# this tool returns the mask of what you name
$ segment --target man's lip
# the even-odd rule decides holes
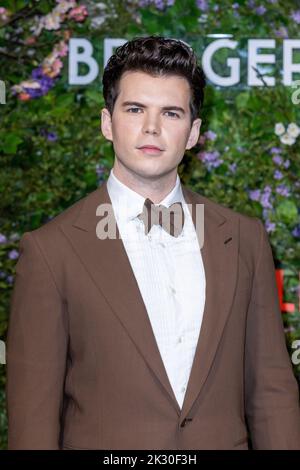
[[[162,151],[163,149],[160,148],[152,145],[147,145],[139,147],[139,149],[147,148],[151,149],[158,150]]]

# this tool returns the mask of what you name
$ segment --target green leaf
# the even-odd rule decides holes
[[[238,94],[236,98],[236,104],[238,109],[243,109],[247,107],[247,105],[249,98],[249,93],[247,92],[243,92],[239,94]]]
[[[84,178],[83,178],[87,185],[88,186],[92,186],[96,184],[97,180],[97,176],[95,171],[89,171],[84,174]]]
[[[0,144],[2,149],[4,153],[9,154],[15,154],[17,150],[19,144],[23,142],[22,138],[17,134],[13,133],[8,133],[8,134],[4,136],[3,142]]]
[[[85,93],[85,95],[88,99],[89,100],[94,102],[99,105],[103,104],[103,101],[101,95],[100,90],[98,91],[94,89],[88,89]]]
[[[286,201],[282,201],[277,207],[276,210],[276,214],[278,218],[278,220],[285,222],[287,224],[294,224],[297,222],[298,218],[298,212],[296,204],[293,201],[289,200],[284,200]]]

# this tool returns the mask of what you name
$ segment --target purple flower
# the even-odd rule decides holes
[[[299,295],[300,295],[300,284],[294,286],[291,286],[289,289],[290,292],[295,293]]]
[[[12,284],[14,279],[14,276],[13,275],[9,275],[9,277],[8,275],[6,279],[8,283],[8,284]]]
[[[290,165],[290,161],[287,159],[283,164],[284,168],[288,168]]]
[[[233,173],[235,173],[237,168],[237,163],[235,162],[229,165],[230,172],[231,171]]]
[[[216,133],[210,130],[209,130],[204,133],[204,134],[208,140],[213,141],[216,139],[217,135]]]
[[[289,36],[287,28],[285,26],[281,26],[281,27],[274,31],[274,32],[276,36],[276,37],[283,38],[288,38]]]
[[[292,234],[293,236],[297,238],[300,238],[300,224],[299,224],[293,229]]]
[[[204,163],[208,170],[209,171],[210,171],[214,168],[216,168],[222,164],[223,160],[219,158],[220,154],[216,149],[215,151],[207,152],[209,151],[199,152],[198,156]]]
[[[49,132],[47,135],[47,140],[50,141],[56,141],[57,139],[57,134],[53,132]]]
[[[255,8],[255,12],[259,15],[264,15],[264,13],[268,10],[262,5],[258,6],[260,7]]]
[[[44,137],[49,141],[56,141],[57,139],[57,134],[54,132],[49,132],[44,129],[42,129],[40,133],[43,137]]]
[[[40,79],[44,76],[42,72],[42,67],[40,66],[32,70],[31,75],[32,78],[35,79]]]
[[[0,244],[4,244],[8,241],[7,240],[6,236],[0,233]]]
[[[104,165],[100,164],[97,164],[96,167],[96,172],[98,176],[104,175],[103,174],[105,170],[105,169]]]
[[[275,230],[276,226],[276,224],[275,223],[268,220],[266,220],[265,225],[265,227],[268,233],[273,232]]]
[[[4,271],[0,271],[0,278],[5,278],[6,277],[6,273]]]
[[[268,217],[270,211],[267,209],[263,209],[262,214],[264,220],[266,220]]]
[[[283,178],[283,175],[281,171],[277,170],[274,172],[274,178],[278,180]]]
[[[261,197],[260,201],[263,208],[268,209],[272,209],[273,206],[272,205],[271,200],[270,202],[271,191],[268,190],[269,186],[267,186],[264,188],[264,192]]]
[[[280,165],[282,164],[283,160],[281,156],[277,155],[274,155],[272,159],[275,164]]]
[[[154,0],[154,2],[153,2],[156,8],[160,10],[163,10],[166,5],[165,4],[163,0]]]
[[[255,6],[255,1],[253,0],[248,0],[248,5],[250,8],[254,8]]]
[[[295,327],[291,326],[287,326],[289,327],[284,327],[284,332],[287,333],[295,331]]]
[[[276,188],[276,192],[281,195],[287,197],[290,195],[289,189],[286,185],[282,184],[280,185]]]
[[[157,9],[162,10],[166,7],[168,6],[172,6],[174,4],[175,0],[140,0],[138,4],[141,8],[142,7],[150,6],[151,4],[155,6]]]
[[[233,5],[232,3],[232,8],[235,10],[239,8],[239,4],[238,3],[234,3]]]
[[[271,196],[272,192],[272,188],[268,185],[266,185],[263,190],[260,201],[262,205],[265,209],[272,209],[273,206],[272,205],[270,201]]]
[[[31,77],[39,83],[40,87],[40,88],[37,89],[29,88],[24,87],[24,88],[31,98],[38,98],[48,93],[48,92],[54,85],[56,81],[56,80],[48,76],[43,74],[41,65],[39,67],[33,70],[31,74]]]
[[[271,154],[281,154],[282,150],[281,148],[276,147],[272,147],[270,150]]]
[[[249,196],[251,200],[255,201],[259,201],[261,195],[261,191],[258,189],[254,190],[250,190],[249,192]]]
[[[97,164],[96,167],[96,174],[98,179],[98,183],[99,183],[105,179],[105,166],[101,164]]]
[[[197,7],[203,12],[208,11],[208,4],[206,0],[197,0],[196,5],[197,3]]]
[[[293,11],[291,15],[291,18],[297,23],[295,24],[300,24],[300,10],[296,10],[298,11]]]
[[[19,254],[20,253],[16,250],[15,249],[11,250],[8,254],[8,255],[11,260],[16,259],[18,258]]]

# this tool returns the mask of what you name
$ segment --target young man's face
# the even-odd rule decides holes
[[[119,94],[116,100],[111,120],[109,110],[103,108],[101,118],[101,128],[104,136],[113,142],[116,159],[114,169],[117,177],[121,171],[123,177],[129,174],[142,179],[155,180],[168,174],[177,172],[177,167],[183,158],[185,150],[194,146],[198,142],[201,119],[196,119],[191,127],[189,104],[190,98],[190,89],[188,81],[184,78],[177,76],[153,77],[143,72],[137,71],[128,71],[122,75],[119,87]],[[142,150],[140,146],[150,145],[159,147],[161,151]],[[161,109],[165,106],[169,109]]]

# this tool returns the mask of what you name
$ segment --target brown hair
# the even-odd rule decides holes
[[[110,58],[104,70],[102,81],[105,106],[109,111],[112,117],[115,102],[119,93],[119,84],[122,74],[126,71],[141,71],[149,74],[153,76],[176,75],[186,78],[190,85],[191,93],[190,107],[191,119],[191,125],[198,116],[204,100],[204,89],[206,82],[202,68],[198,65],[196,56],[191,47],[179,40],[152,35],[147,37],[137,37],[116,48],[115,52]]]

